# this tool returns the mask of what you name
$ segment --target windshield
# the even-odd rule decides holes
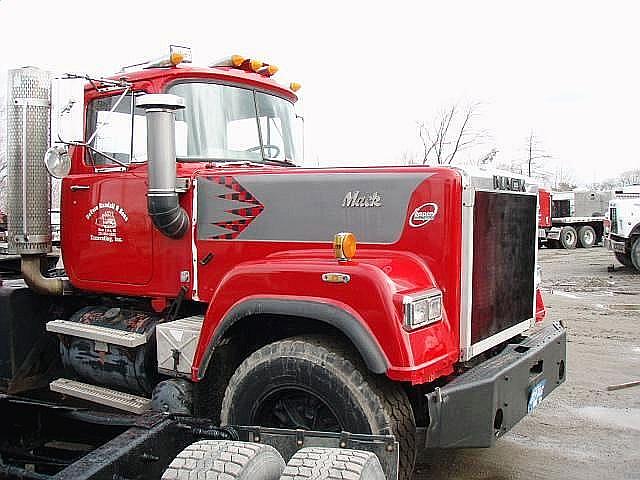
[[[173,85],[168,92],[184,98],[186,108],[177,112],[177,121],[186,123],[187,133],[187,141],[186,154],[180,158],[195,161],[204,159],[254,161],[271,160],[295,163],[301,162],[301,133],[298,127],[298,121],[292,103],[276,96],[232,86],[200,82],[191,82]]]

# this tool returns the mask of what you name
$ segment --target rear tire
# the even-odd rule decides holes
[[[347,345],[342,345],[334,337],[302,336],[275,342],[262,348],[251,355],[239,366],[228,385],[222,405],[221,420],[222,425],[256,425],[281,428],[300,428],[310,430],[347,431],[353,433],[378,434],[394,434],[400,446],[400,480],[410,480],[416,456],[416,429],[414,416],[408,397],[399,385],[370,373],[358,355]]]
[[[594,228],[588,225],[585,225],[580,228],[578,232],[578,240],[581,247],[586,248],[590,248],[594,246],[596,242],[597,236]]]
[[[574,227],[570,226],[566,226],[561,229],[560,236],[560,243],[564,249],[572,249],[576,248],[577,242],[577,233]]]
[[[387,480],[376,455],[371,452],[347,449],[317,448],[310,447],[299,450],[288,463],[282,475],[279,480],[340,480],[344,479],[355,480]]]
[[[179,453],[162,475],[162,480],[197,480],[209,478],[231,480],[278,480],[285,467],[284,461],[278,452],[272,447],[268,445],[236,441],[204,440],[192,444]]]

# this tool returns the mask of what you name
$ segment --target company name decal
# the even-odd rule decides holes
[[[526,191],[525,179],[512,178],[503,176],[493,175],[493,183],[494,189],[500,190],[513,191],[519,191],[523,192]]]
[[[350,191],[345,194],[342,204],[342,207],[346,208],[357,207],[363,208],[376,207],[382,207],[382,196],[377,192],[370,193],[358,191]]]
[[[128,223],[128,216],[123,208],[117,204],[112,202],[102,202],[90,209],[84,217],[88,220],[93,220],[93,227],[90,236],[90,241],[99,241],[109,243],[120,243],[124,241],[118,232],[118,219]]]
[[[432,221],[436,217],[438,210],[438,205],[434,203],[425,203],[415,209],[412,213],[409,218],[409,225],[412,227],[420,227]]]

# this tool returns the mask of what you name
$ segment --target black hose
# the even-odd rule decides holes
[[[151,194],[148,195],[148,212],[154,225],[165,235],[171,238],[177,239],[182,237],[186,231],[189,225],[189,219],[187,213],[179,204],[177,192],[172,194],[155,195]]]

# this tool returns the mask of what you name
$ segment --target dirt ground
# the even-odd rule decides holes
[[[466,479],[501,480],[522,479],[640,479],[640,386],[609,392],[606,386],[640,379],[640,275],[616,262],[611,253],[601,246],[590,249],[564,250],[540,250],[539,262],[543,269],[543,291],[548,313],[546,322],[562,319],[568,327],[567,381],[544,400],[533,414],[524,419],[492,449],[464,450],[442,452],[429,459],[414,476],[415,480]],[[606,268],[613,263],[616,269],[610,273]]]

